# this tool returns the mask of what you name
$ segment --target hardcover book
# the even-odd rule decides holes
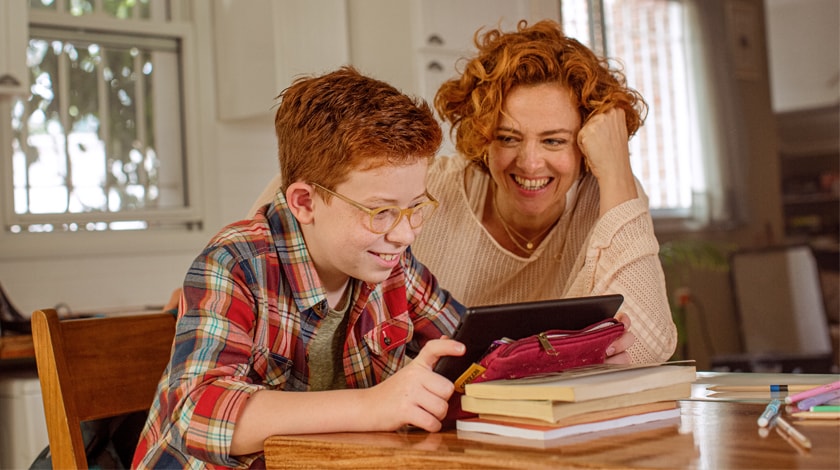
[[[496,415],[534,419],[550,423],[557,423],[570,417],[630,407],[664,401],[674,401],[691,397],[691,383],[685,382],[631,393],[623,393],[603,398],[577,402],[568,402],[548,400],[521,400],[482,398],[466,395],[461,397],[462,410],[481,415]]]
[[[465,388],[465,396],[477,398],[490,398],[498,400],[543,400],[575,402],[619,396],[677,384],[689,384],[696,380],[696,368],[692,365],[680,365],[673,363],[663,364],[633,365],[622,366],[605,364],[568,370],[563,372],[532,377],[506,380],[498,380],[467,384]]]
[[[470,418],[458,420],[456,426],[458,431],[486,433],[516,438],[544,440],[556,439],[581,434],[608,430],[618,428],[622,428],[656,421],[673,419],[676,423],[680,416],[680,408],[673,407],[669,409],[637,414],[606,420],[563,426],[541,425],[495,421],[482,418]]]
[[[604,443],[596,446],[599,457],[607,461],[615,460],[617,468],[627,456],[610,459],[611,455],[625,451],[630,448],[640,455],[650,455],[652,460],[661,454],[661,449],[671,446],[675,448],[694,449],[692,433],[679,434],[681,422],[680,418],[669,418],[645,423],[551,439],[530,439],[506,436],[482,432],[464,431],[457,431],[458,438],[490,444],[538,449],[548,449],[563,448],[575,453],[578,445],[592,446],[593,440]],[[690,466],[690,459],[683,464],[669,462],[673,468],[685,468]],[[589,463],[585,457],[586,453],[581,453],[583,468]],[[696,450],[693,458],[698,458]]]
[[[657,411],[661,411],[678,407],[678,402],[674,400],[672,401],[661,401],[621,407],[612,409],[605,409],[584,413],[577,414],[561,418],[553,422],[532,418],[516,417],[504,415],[488,414],[482,413],[477,417],[493,421],[498,421],[510,423],[527,424],[543,426],[547,425],[556,427],[573,425],[619,418],[632,415]]]

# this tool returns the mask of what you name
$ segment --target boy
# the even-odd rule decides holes
[[[407,249],[438,204],[425,190],[425,172],[441,141],[441,131],[427,104],[414,101],[387,84],[363,76],[347,67],[320,77],[300,79],[282,93],[275,119],[282,183],[272,203],[262,207],[254,217],[223,228],[191,266],[185,278],[173,352],[135,454],[133,467],[262,466],[262,441],[272,434],[394,430],[409,424],[434,432],[440,429],[454,385],[431,370],[440,356],[463,354],[463,344],[440,337],[452,334],[463,310]],[[420,350],[407,366],[406,352]]]

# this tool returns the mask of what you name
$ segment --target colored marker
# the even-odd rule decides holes
[[[778,415],[782,402],[780,399],[772,399],[769,403],[763,412],[758,419],[757,422],[760,427],[767,427],[771,420]]]
[[[840,381],[836,381],[831,383],[815,387],[811,389],[790,395],[785,398],[785,403],[790,404],[800,401],[800,400],[831,391],[840,389]]]
[[[809,397],[797,402],[797,407],[801,410],[808,410],[812,407],[824,404],[836,398],[840,398],[840,389],[836,389],[838,390],[834,390]]]
[[[814,412],[840,412],[840,405],[819,405],[815,406],[812,406],[809,411]]]

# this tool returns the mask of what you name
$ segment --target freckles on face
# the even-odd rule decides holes
[[[309,248],[311,252],[319,254],[316,264],[319,274],[323,279],[327,273],[339,280],[348,276],[368,282],[383,282],[398,264],[401,257],[416,235],[418,229],[412,229],[406,219],[402,218],[395,228],[384,234],[373,233],[370,228],[370,215],[358,207],[334,196],[328,204],[321,205],[323,210],[315,223],[317,232],[313,239],[317,240],[317,246]],[[425,174],[428,164],[426,160],[418,160],[415,164],[396,166],[390,165],[370,170],[353,172],[348,180],[336,187],[335,191],[369,209],[376,209],[387,206],[402,208],[414,206],[426,200]]]

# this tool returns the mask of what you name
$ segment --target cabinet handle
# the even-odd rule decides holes
[[[440,72],[444,70],[444,68],[440,63],[436,61],[431,61],[427,66],[427,70],[432,71]]]
[[[16,79],[16,78],[9,74],[5,74],[1,76],[0,77],[0,86],[20,86],[20,81]]]
[[[437,45],[441,46],[445,44],[443,38],[436,34],[432,34],[428,37],[427,42],[427,44],[432,45]]]

